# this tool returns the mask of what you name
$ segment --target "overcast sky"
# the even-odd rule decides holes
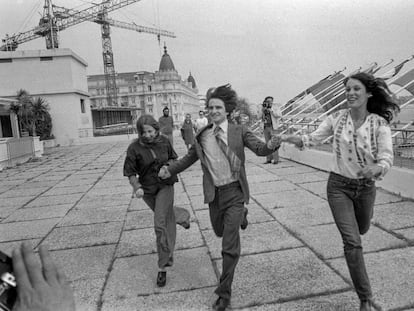
[[[254,103],[261,103],[265,95],[273,95],[277,101],[285,102],[325,76],[346,67],[348,73],[361,66],[368,66],[371,62],[385,63],[392,58],[395,64],[414,54],[414,38],[412,24],[414,17],[414,1],[409,0],[226,0],[143,0],[110,13],[111,18],[144,26],[158,27],[174,32],[178,38],[163,38],[160,47],[155,36],[122,29],[112,28],[112,40],[116,72],[137,71],[144,70],[153,72],[158,70],[164,40],[177,71],[185,80],[191,70],[202,95],[211,86],[231,83],[239,95]],[[88,74],[103,74],[100,26],[91,22],[84,22],[60,32],[60,47],[71,49],[88,62]],[[43,0],[0,0],[0,36],[29,30],[36,26],[42,13]],[[70,8],[83,9],[91,6],[91,2],[82,0],[53,0],[54,4]],[[20,45],[19,49],[45,49],[44,39],[40,38]]]

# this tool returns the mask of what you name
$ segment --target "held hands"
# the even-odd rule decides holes
[[[144,190],[142,188],[138,188],[135,192],[135,197],[138,198],[142,198],[144,194]]]
[[[273,149],[273,150],[278,148],[279,147],[280,147],[282,140],[281,141],[281,136],[277,135],[272,135],[271,138],[272,139],[268,141],[267,146],[269,149]]]
[[[166,179],[170,177],[171,177],[171,175],[169,171],[168,170],[167,166],[163,165],[158,173],[158,177],[162,179]]]
[[[13,311],[25,311],[29,310],[36,311],[52,311],[56,310],[67,311],[75,311],[75,304],[73,292],[66,278],[62,272],[58,270],[53,261],[50,254],[44,246],[40,246],[39,253],[41,261],[40,266],[32,249],[29,245],[24,243],[22,246],[14,250],[12,255],[13,265],[17,286],[17,299]]]
[[[358,172],[358,176],[363,177],[369,179],[373,179],[381,175],[382,173],[382,167],[376,164],[372,164],[374,165],[369,165],[364,167],[363,169]]]

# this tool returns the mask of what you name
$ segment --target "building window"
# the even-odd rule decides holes
[[[148,108],[149,113],[153,113],[153,108],[151,107]]]
[[[148,102],[152,102],[152,97],[150,96],[148,96]]]
[[[132,87],[128,87],[129,94],[130,93],[132,92]]]
[[[137,92],[137,87],[135,85],[133,88],[133,92]]]
[[[50,56],[46,57],[40,57],[40,61],[52,61],[53,59],[53,57],[48,57]]]
[[[148,91],[152,91],[152,86],[150,85],[148,85]]]
[[[84,99],[80,99],[81,113],[85,113],[86,112],[85,108],[85,104]]]

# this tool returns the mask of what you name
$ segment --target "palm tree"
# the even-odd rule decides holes
[[[32,102],[32,111],[35,124],[36,133],[40,136],[40,140],[47,139],[51,137],[52,124],[52,120],[49,111],[49,106],[45,99],[41,97],[36,97]]]
[[[10,106],[10,110],[14,112],[18,117],[21,132],[25,131],[29,133],[29,135],[35,136],[38,134],[41,140],[47,139],[51,137],[52,122],[51,117],[48,111],[49,107],[45,99],[38,97],[34,100],[27,91],[21,88],[17,93],[16,97],[18,101],[17,103]]]

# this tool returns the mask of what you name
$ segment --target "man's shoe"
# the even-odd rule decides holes
[[[279,162],[280,161],[272,160],[273,165],[274,164],[278,164]]]
[[[190,227],[190,221],[185,221],[179,224],[184,228],[187,229],[191,228]]]
[[[159,271],[157,277],[157,286],[160,287],[164,287],[166,284],[166,271]]]
[[[372,310],[371,305],[371,301],[369,300],[361,300],[360,309],[360,311],[370,311]]]
[[[248,212],[248,209],[246,208],[244,208],[244,212],[242,213],[244,213],[243,218],[241,225],[241,229],[244,230],[247,228],[248,224],[247,216]]]
[[[270,164],[271,162],[271,160],[267,160],[267,161],[263,163],[265,164]]]
[[[222,298],[223,297],[218,297],[218,298],[215,302],[212,307],[214,311],[225,311],[228,306],[230,302],[230,299]]]

